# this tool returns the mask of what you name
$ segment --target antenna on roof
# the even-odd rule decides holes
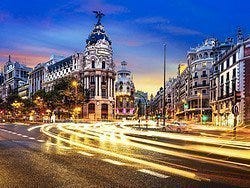
[[[9,54],[9,58],[8,61],[11,62],[11,56]]]

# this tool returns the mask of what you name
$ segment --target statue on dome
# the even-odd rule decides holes
[[[96,19],[97,17],[98,21],[97,23],[100,24],[100,22],[103,16],[105,16],[105,14],[104,14],[100,11],[94,11],[92,12],[96,14]]]

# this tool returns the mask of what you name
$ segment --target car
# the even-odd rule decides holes
[[[185,123],[175,121],[171,123],[168,123],[166,126],[162,127],[162,131],[165,132],[169,131],[170,132],[176,132],[180,133],[187,132],[187,124]]]

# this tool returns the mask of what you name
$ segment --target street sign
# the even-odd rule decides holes
[[[235,115],[239,115],[239,110],[237,105],[234,105],[232,108],[232,113]]]

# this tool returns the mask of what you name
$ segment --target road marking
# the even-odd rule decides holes
[[[27,138],[29,136],[23,135],[22,136],[22,137]]]
[[[109,159],[101,159],[104,161],[112,164],[119,165],[124,165],[126,164],[118,161],[117,161]]]
[[[22,136],[22,134],[17,134],[18,136]]]
[[[46,141],[43,140],[37,140],[37,141],[42,143]]]
[[[140,172],[146,173],[151,175],[154,176],[161,178],[167,178],[171,177],[160,173],[159,173],[149,170],[143,169],[137,170]]]
[[[93,154],[82,151],[78,151],[77,153],[88,156],[95,156]]]
[[[32,137],[28,137],[30,138],[29,139],[34,140],[36,139]]]

